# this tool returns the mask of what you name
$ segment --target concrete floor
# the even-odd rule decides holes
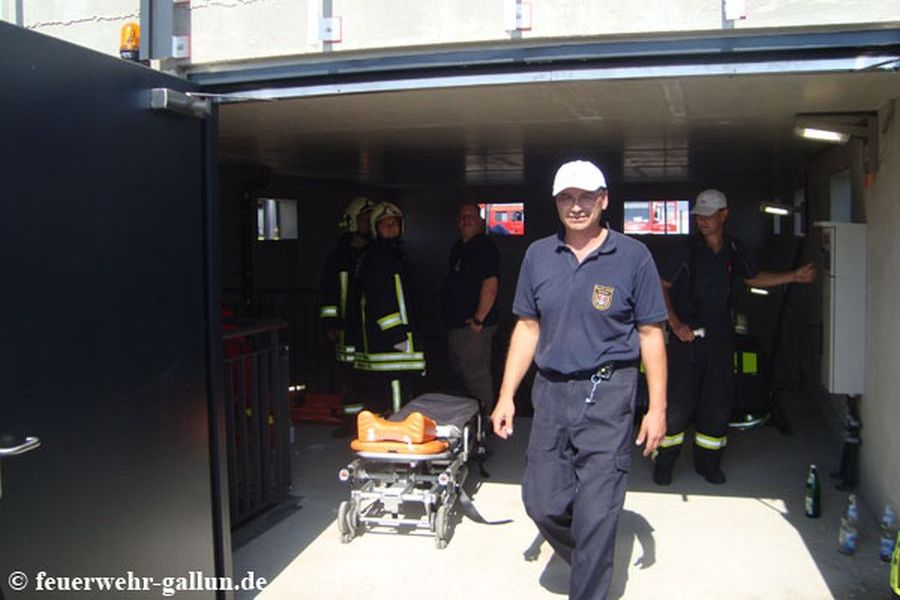
[[[693,472],[689,452],[682,456],[673,485],[661,489],[650,480],[652,466],[636,449],[625,505],[618,531],[615,571],[610,598],[817,600],[895,599],[888,586],[889,566],[878,559],[877,518],[862,501],[859,551],[849,557],[836,552],[839,519],[846,502],[846,494],[833,489],[826,473],[835,469],[841,445],[816,412],[788,406],[793,435],[781,435],[775,427],[730,432],[725,470],[729,481],[721,486],[710,485]],[[369,532],[341,545],[335,521],[338,503],[349,495],[336,472],[352,458],[346,440],[332,439],[329,426],[297,425],[294,461],[294,495],[290,501],[235,533],[234,576],[239,579],[249,571],[270,581],[264,591],[238,594],[237,599],[395,600],[408,594],[435,599],[514,598],[524,600],[565,597],[568,570],[544,542],[537,561],[524,561],[523,552],[535,543],[536,531],[521,506],[519,483],[530,421],[522,418],[512,441],[497,443],[487,466],[491,478],[470,481],[477,489],[473,500],[486,519],[513,519],[512,524],[485,526],[457,515],[449,547],[438,551],[431,536]],[[808,520],[802,512],[806,468],[815,462],[823,475],[822,517]]]

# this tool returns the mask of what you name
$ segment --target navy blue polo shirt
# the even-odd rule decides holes
[[[681,245],[662,262],[661,277],[672,284],[670,294],[675,312],[681,320],[693,328],[731,322],[731,294],[736,278],[741,280],[755,277],[758,273],[757,267],[738,238],[726,236],[722,247],[717,254],[711,250],[702,236],[694,235]],[[694,268],[693,282],[689,271]]]
[[[608,361],[637,359],[640,355],[638,325],[663,322],[668,318],[656,266],[645,244],[608,229],[608,234],[602,245],[592,252],[579,264],[573,252],[565,244],[563,231],[532,243],[526,252],[520,271],[513,308],[517,316],[540,320],[540,335],[534,361],[539,369],[569,374],[591,370]]]
[[[449,261],[449,270],[442,287],[442,316],[446,328],[450,329],[464,327],[467,320],[474,317],[480,298],[482,282],[487,278],[500,276],[500,255],[494,242],[486,235],[478,233],[467,242],[458,239],[451,250]],[[496,325],[498,320],[496,300],[490,311],[483,319],[485,326]]]

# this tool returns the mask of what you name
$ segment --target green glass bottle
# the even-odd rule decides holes
[[[818,477],[816,465],[811,464],[808,473],[806,481],[804,501],[804,511],[806,516],[810,518],[819,518],[821,511],[821,491],[819,477]]]

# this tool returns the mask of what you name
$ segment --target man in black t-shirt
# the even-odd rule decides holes
[[[491,372],[491,352],[492,340],[497,328],[496,300],[498,295],[500,258],[496,246],[484,233],[484,223],[477,204],[468,203],[461,205],[456,216],[460,237],[451,250],[449,261],[449,271],[444,281],[442,293],[442,314],[447,333],[448,352],[453,370],[469,394],[478,400],[483,414],[489,415],[493,407],[493,382]]]
[[[694,424],[694,469],[710,483],[723,484],[726,477],[721,469],[721,456],[727,441],[727,429],[732,407],[733,392],[734,328],[731,312],[731,295],[735,279],[756,287],[769,287],[791,283],[809,283],[815,278],[815,271],[811,263],[787,272],[759,271],[739,240],[724,233],[724,225],[728,215],[727,199],[721,191],[710,189],[700,193],[691,212],[695,215],[699,235],[693,236],[665,261],[660,274],[668,315],[670,334],[667,350],[669,370],[667,416],[667,433],[655,458],[653,481],[661,486],[671,484],[673,467],[684,442],[687,426]]]

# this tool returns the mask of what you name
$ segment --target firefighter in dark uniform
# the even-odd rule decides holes
[[[356,266],[366,246],[371,239],[370,228],[370,216],[374,203],[367,197],[361,196],[352,200],[344,210],[339,226],[343,233],[327,259],[321,282],[322,300],[319,313],[320,321],[328,338],[334,345],[335,357],[339,366],[338,371],[339,383],[344,401],[344,429],[347,429],[363,406],[359,399],[354,397],[352,377],[355,348],[349,340],[348,328],[359,322],[358,316],[347,314],[355,308],[347,303],[351,276],[357,271]]]
[[[673,467],[683,444],[688,426],[694,425],[694,464],[696,472],[713,484],[723,484],[726,479],[721,467],[722,452],[727,442],[727,430],[732,408],[734,377],[734,328],[731,311],[732,289],[736,278],[755,287],[768,287],[795,282],[808,283],[814,279],[815,271],[811,263],[786,273],[759,271],[739,240],[724,233],[724,225],[728,215],[727,200],[721,191],[710,189],[699,193],[691,213],[695,215],[699,235],[693,236],[663,266],[661,276],[670,330],[668,350],[669,376],[667,420],[668,429],[655,458],[653,481],[661,486],[671,484]]]
[[[608,202],[605,177],[593,163],[576,160],[561,166],[556,175],[552,189],[562,229],[555,235],[536,241],[528,248],[520,270],[513,310],[518,317],[511,339],[503,380],[492,420],[495,433],[504,440],[513,434],[514,394],[533,359],[538,369],[532,391],[533,418],[521,491],[526,511],[559,556],[571,565],[570,598],[581,600],[605,598],[611,581],[617,522],[624,500],[631,454],[635,398],[639,359],[644,361],[649,391],[649,408],[641,423],[637,444],[646,443],[644,454],[649,456],[665,434],[665,393],[666,365],[662,323],[667,318],[657,270],[645,245],[601,225],[600,217]]]
[[[410,398],[410,386],[413,378],[425,374],[425,354],[417,347],[414,337],[411,308],[409,304],[409,275],[402,246],[403,212],[393,203],[381,202],[372,209],[369,224],[374,237],[360,260],[354,301],[358,302],[360,318],[359,337],[355,344],[354,368],[364,374],[367,409],[385,414],[395,412]]]

